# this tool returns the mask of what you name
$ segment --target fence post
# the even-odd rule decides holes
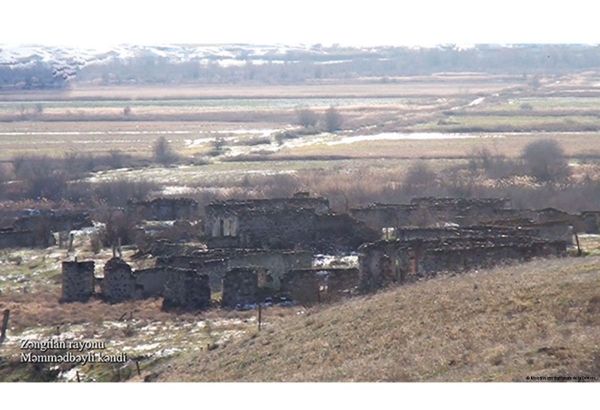
[[[258,307],[258,321],[257,319],[258,325],[258,331],[262,330],[261,329],[262,321],[262,306],[259,302]]]
[[[575,237],[577,248],[577,255],[580,256],[582,255],[582,251],[581,249],[579,240],[578,235],[579,234],[575,233]]]
[[[0,343],[1,345],[4,341],[6,337],[6,333],[8,326],[10,311],[9,309],[5,309],[3,312],[3,316],[2,325],[0,329]]]

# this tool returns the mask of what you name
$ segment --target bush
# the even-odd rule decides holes
[[[67,176],[65,170],[56,165],[56,160],[43,156],[41,157],[18,157],[13,161],[16,177],[24,182],[25,190],[25,194],[30,198],[61,199],[67,186]]]
[[[326,131],[330,132],[334,132],[340,130],[342,125],[342,118],[338,111],[332,106],[325,112],[324,123],[324,127]]]
[[[175,153],[170,144],[165,137],[160,137],[154,142],[153,152],[153,156],[155,161],[161,164],[166,165],[172,164],[178,160],[178,155]]]
[[[318,122],[318,117],[316,113],[309,109],[306,108],[297,110],[297,123],[305,128],[312,128],[316,126]]]
[[[210,156],[218,156],[222,155],[226,153],[228,149],[226,146],[226,142],[225,138],[221,136],[217,136],[211,143],[212,147],[210,151],[207,154]]]
[[[104,203],[111,206],[125,206],[129,200],[135,200],[137,201],[146,199],[152,191],[156,191],[160,188],[158,184],[147,181],[136,181],[125,179],[114,179],[104,182],[97,183],[94,188],[94,195],[97,202]]]
[[[425,162],[420,161],[410,166],[404,178],[404,189],[408,192],[416,192],[430,187],[436,182],[436,175]]]
[[[561,146],[554,140],[545,139],[532,142],[526,146],[523,152],[522,157],[528,174],[543,182],[554,182],[563,180],[569,176],[570,172],[564,152]]]

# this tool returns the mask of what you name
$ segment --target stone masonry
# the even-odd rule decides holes
[[[135,298],[136,294],[135,277],[130,267],[126,262],[119,258],[114,257],[107,261],[104,267],[104,277],[102,281],[102,288],[103,298],[110,303],[115,303],[124,301]]]
[[[211,292],[208,275],[189,269],[172,269],[164,287],[163,310],[178,309],[193,311],[205,309],[211,306]]]
[[[72,261],[62,261],[62,293],[61,302],[86,302],[94,293],[94,288],[95,284],[94,275],[95,264],[94,261],[86,261],[82,262]]]
[[[239,306],[250,305],[254,304],[258,302],[258,274],[255,268],[234,268],[228,271],[223,278],[221,306],[227,308],[235,308]]]

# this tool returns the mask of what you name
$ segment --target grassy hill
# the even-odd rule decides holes
[[[373,295],[352,299],[338,304],[309,309],[303,314],[270,324],[264,329],[210,351],[185,353],[155,369],[154,378],[159,381],[525,381],[527,376],[600,376],[600,257],[536,261],[490,270],[434,279],[392,289]]]

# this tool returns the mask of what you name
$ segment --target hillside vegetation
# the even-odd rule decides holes
[[[334,305],[308,309],[305,313],[255,332],[210,351],[183,354],[153,371],[159,381],[525,381],[528,376],[600,376],[600,257],[587,257],[536,261],[484,271],[440,278],[394,288],[374,295],[356,298]],[[269,310],[264,314],[269,322]]]

